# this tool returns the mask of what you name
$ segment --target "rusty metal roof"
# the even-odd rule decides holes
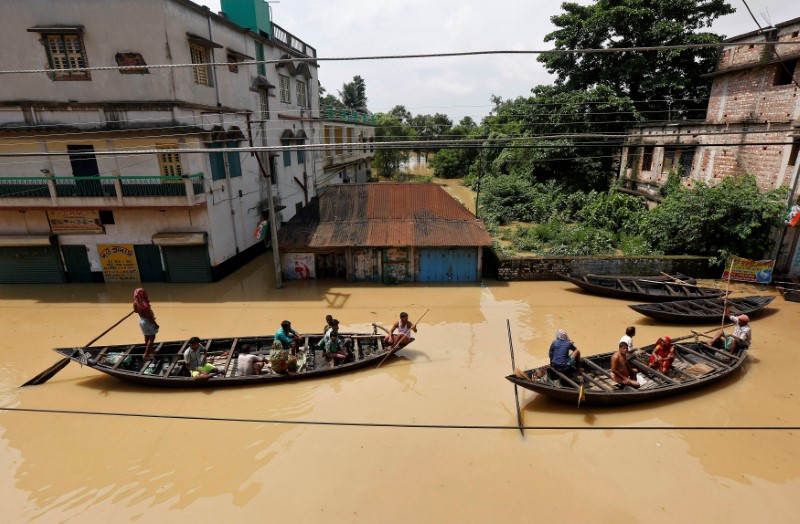
[[[400,246],[430,247],[483,246],[492,244],[484,223],[436,184],[396,183],[368,183],[364,184],[342,184],[328,187],[323,194],[304,208],[279,230],[279,246],[283,249]]]

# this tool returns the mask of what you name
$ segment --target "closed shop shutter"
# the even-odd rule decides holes
[[[0,283],[17,284],[51,284],[66,283],[65,274],[59,250],[56,246],[2,246],[0,250]]]
[[[174,283],[193,283],[212,282],[210,263],[206,245],[200,245],[198,246],[162,246],[166,267],[167,281]]]
[[[86,247],[83,245],[62,245],[61,248],[67,271],[67,275],[69,282],[76,283],[89,283],[93,282],[91,270]]]
[[[420,265],[419,278],[421,282],[473,282],[478,281],[477,262],[477,248],[457,248],[453,249],[423,249],[420,253]]]
[[[151,244],[135,245],[134,248],[139,270],[140,276],[142,282],[165,282],[165,277],[159,247]]]

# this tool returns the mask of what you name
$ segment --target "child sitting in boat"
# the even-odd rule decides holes
[[[648,364],[650,368],[654,369],[664,374],[668,374],[670,371],[675,358],[675,351],[673,346],[672,346],[670,337],[662,337],[664,338],[659,338],[654,349],[651,354]]]

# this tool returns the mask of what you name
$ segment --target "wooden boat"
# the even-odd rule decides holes
[[[142,385],[171,388],[203,388],[274,383],[344,373],[370,365],[375,366],[386,356],[391,348],[383,345],[383,336],[378,334],[340,333],[340,337],[353,342],[353,357],[346,362],[334,367],[323,358],[322,351],[316,344],[322,339],[322,334],[304,335],[304,346],[298,352],[298,364],[302,364],[299,370],[292,374],[279,373],[272,371],[268,364],[260,375],[236,376],[237,351],[245,344],[250,344],[252,354],[261,357],[269,357],[274,336],[255,336],[201,340],[201,344],[207,348],[208,361],[213,363],[221,372],[207,380],[197,380],[190,377],[183,360],[183,353],[188,345],[188,340],[156,343],[156,357],[149,361],[143,361],[145,344],[117,345],[83,348],[54,348],[57,353],[74,361],[122,380]]]
[[[724,296],[726,292],[718,289],[701,287],[683,280],[679,282],[667,277],[633,276],[596,275],[587,274],[580,276],[561,275],[564,279],[591,293],[609,297],[631,300],[661,302],[693,299],[698,298],[714,298]]]
[[[642,314],[658,320],[675,323],[701,323],[712,322],[721,320],[726,302],[733,314],[746,314],[751,317],[758,316],[766,306],[774,300],[775,296],[750,296],[739,298],[726,298],[698,299],[647,304],[629,305],[630,308]]]
[[[520,386],[552,398],[577,404],[581,379],[584,387],[584,398],[579,405],[614,406],[659,399],[685,393],[716,382],[736,372],[742,365],[746,356],[746,349],[738,349],[733,355],[698,341],[685,341],[685,337],[672,341],[676,351],[676,359],[669,374],[665,375],[648,367],[647,362],[655,344],[641,349],[645,352],[642,356],[633,358],[632,363],[647,380],[639,389],[618,385],[611,376],[610,367],[612,352],[581,358],[583,373],[566,375],[549,366],[524,371],[525,378],[515,374],[505,377],[510,381]]]

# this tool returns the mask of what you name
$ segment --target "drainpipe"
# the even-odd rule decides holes
[[[267,193],[268,212],[275,270],[276,288],[280,289],[282,286],[282,272],[281,268],[274,205],[272,193],[272,180],[270,174],[265,167],[258,153],[251,151],[251,156],[255,156],[266,185]],[[254,147],[252,136],[250,117],[250,113],[246,113],[248,136],[250,147]],[[265,133],[262,127],[262,136],[265,137]]]

